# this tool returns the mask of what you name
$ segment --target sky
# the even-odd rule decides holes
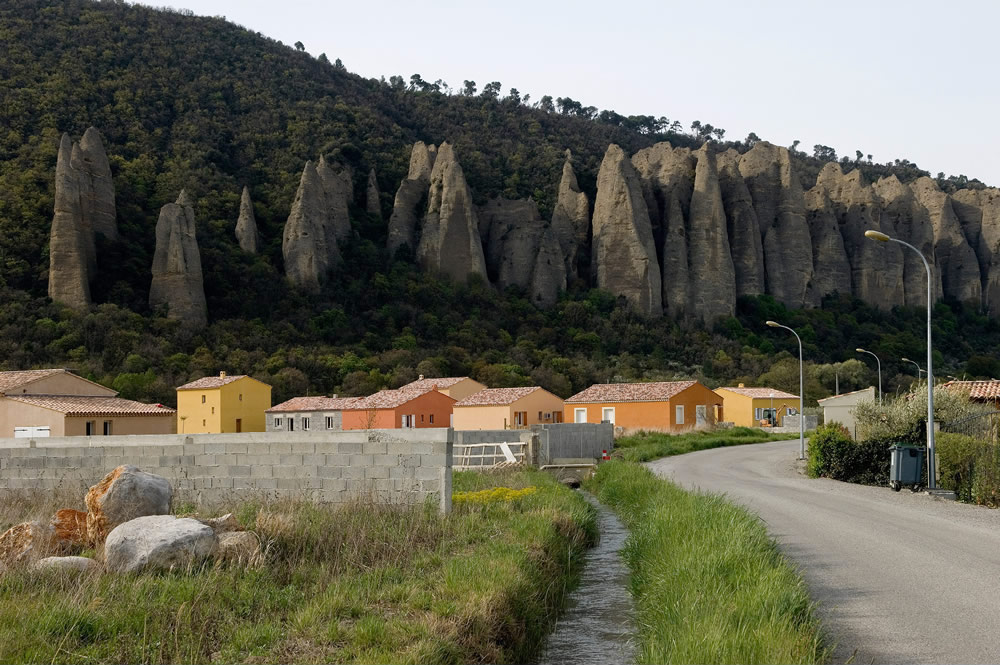
[[[173,0],[198,15],[219,16],[290,45],[301,41],[309,53],[341,59],[348,70],[366,77],[419,74],[427,81],[442,79],[457,90],[466,79],[478,84],[501,81],[503,94],[513,87],[536,100],[542,96],[567,97],[598,108],[679,120],[686,129],[694,119],[726,129],[726,139],[741,139],[751,132],[781,146],[800,140],[799,149],[809,152],[819,143],[853,157],[857,149],[879,162],[906,158],[933,174],[963,175],[1000,186],[1000,87],[995,83],[1000,2],[866,0],[786,1],[722,0],[711,2],[581,0],[572,3],[541,0],[320,2],[313,0]]]

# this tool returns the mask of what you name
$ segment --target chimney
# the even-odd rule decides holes
[[[220,371],[220,375],[219,373],[220,378],[225,378],[226,376],[226,372],[224,371]]]
[[[744,383],[739,383],[738,386],[739,388],[743,388],[745,387]]]
[[[418,380],[424,380],[424,375],[422,374],[420,374]]]

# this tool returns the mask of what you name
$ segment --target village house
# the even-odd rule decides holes
[[[873,386],[862,390],[841,394],[818,400],[819,407],[823,407],[824,423],[839,423],[847,429],[852,438],[856,438],[856,428],[855,409],[860,402],[865,401],[875,402],[875,387]]]
[[[402,386],[401,389],[410,390],[429,390],[434,389],[458,401],[459,401],[488,387],[468,377],[425,378],[421,373],[418,380]]]
[[[81,377],[66,369],[43,369],[36,370],[0,372],[0,437],[38,437],[166,434],[175,433],[175,410],[160,404],[147,404],[118,397],[116,391]]]
[[[342,409],[342,426],[344,430],[446,427],[450,427],[453,405],[457,401],[437,390],[422,390],[398,389],[396,390],[384,390],[367,397],[360,398]]]
[[[630,430],[642,429],[655,431],[676,432],[714,425],[723,401],[721,397],[700,383],[693,381],[601,384],[594,385],[565,400],[565,421],[577,423],[592,423],[609,422],[617,426]]]
[[[779,427],[783,425],[784,416],[797,414],[799,406],[799,397],[777,389],[766,387],[746,387],[742,383],[735,387],[717,388],[715,392],[723,398],[723,409],[726,421],[732,422],[736,426],[748,427],[769,426]]]
[[[522,429],[537,424],[549,424],[562,422],[564,403],[562,399],[539,386],[490,389],[485,389],[468,396],[454,405],[454,429],[462,430]]]
[[[973,401],[989,404],[1000,409],[1000,380],[994,379],[988,380],[952,380],[940,385],[942,388],[967,395]]]
[[[271,386],[246,375],[228,375],[222,371],[218,376],[204,377],[177,388],[177,433],[219,433],[262,432],[266,430],[265,413],[271,406]]]
[[[342,410],[360,399],[356,397],[338,398],[335,394],[333,397],[317,396],[295,397],[267,410],[267,431],[301,431],[324,430],[342,430]]]

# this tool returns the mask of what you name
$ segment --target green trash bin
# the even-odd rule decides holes
[[[902,443],[897,443],[890,447],[891,455],[891,463],[889,484],[894,491],[898,491],[904,486],[910,486],[913,492],[920,489],[922,466],[925,449],[921,446]]]

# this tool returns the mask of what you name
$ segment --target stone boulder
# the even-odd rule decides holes
[[[85,497],[85,503],[88,509],[87,520],[87,531],[89,540],[95,544],[104,541],[107,534],[119,525],[139,517],[165,515],[169,513],[172,496],[172,489],[168,480],[160,476],[140,471],[136,466],[124,465],[118,467],[106,475],[97,485],[91,487]]]
[[[787,149],[762,141],[740,157],[739,168],[751,196],[761,232],[767,292],[786,305],[797,307],[818,304],[818,299],[810,288],[813,275],[811,238],[806,220],[804,194]]]
[[[216,532],[217,538],[215,548],[212,554],[214,559],[242,564],[253,563],[260,555],[260,540],[254,533],[245,531]]]
[[[254,254],[258,253],[259,243],[258,229],[248,187],[244,186],[241,198],[239,217],[235,229],[235,234],[241,249],[249,253]]]
[[[324,186],[312,161],[306,163],[290,213],[284,228],[282,248],[287,278],[295,285],[305,290],[314,292],[318,291],[329,270],[339,264],[341,259],[336,237],[328,218],[328,212]]]
[[[207,325],[207,310],[200,253],[197,238],[195,217],[192,202],[183,189],[176,202],[163,206],[156,227],[156,243],[153,261],[149,301],[151,308],[166,305],[168,309],[168,317],[182,321],[187,327],[198,328]]]
[[[56,512],[50,523],[58,539],[62,542],[72,546],[86,546],[89,541],[86,512],[72,509],[61,509]]]
[[[379,220],[382,220],[382,215],[380,199],[380,193],[375,170],[372,168],[369,173],[367,182],[366,193],[366,212],[373,217]]]
[[[565,259],[566,272],[568,281],[579,277],[578,255],[588,242],[590,223],[590,205],[586,195],[579,187],[573,166],[571,152],[567,149],[558,190],[556,203],[552,216],[551,228],[558,241]]]
[[[147,570],[168,570],[192,566],[210,557],[216,546],[217,537],[211,528],[192,518],[180,518],[165,514],[139,517],[117,525],[108,535],[104,545],[104,562],[108,572],[129,573]]]
[[[934,232],[936,262],[941,274],[943,296],[979,306],[982,302],[982,276],[980,272],[979,260],[967,239],[953,207],[951,197],[939,189],[937,182],[925,176],[918,179],[910,185],[918,202],[927,210]]]
[[[433,144],[429,146],[417,141],[411,151],[408,175],[401,183],[396,194],[393,209],[388,226],[388,248],[392,254],[405,245],[416,251],[419,239],[418,233],[419,211],[420,204],[427,197],[430,177],[438,150]]]
[[[625,298],[640,314],[653,317],[663,315],[661,278],[650,220],[639,179],[631,162],[619,146],[611,143],[606,152],[598,175],[596,196],[592,225],[592,274],[598,287]]]
[[[91,303],[90,285],[92,257],[95,251],[92,229],[84,226],[81,198],[81,185],[78,173],[71,167],[72,142],[68,134],[63,134],[57,158],[55,189],[55,202],[50,234],[49,256],[50,260],[48,288],[49,297],[74,309],[85,310]]]
[[[99,571],[101,567],[100,563],[91,558],[79,556],[63,556],[61,557],[48,557],[40,559],[34,563],[33,568],[38,571],[53,571],[59,573],[84,573],[94,571]]]
[[[50,525],[35,521],[14,525],[0,536],[0,565],[11,567],[49,556],[61,554],[66,551],[66,546],[57,536],[54,528]]]
[[[424,270],[445,275],[457,281],[464,281],[473,273],[487,279],[487,269],[480,236],[479,222],[472,195],[451,144],[443,143],[438,150],[431,173],[427,212],[423,221],[417,252],[417,261]]]

